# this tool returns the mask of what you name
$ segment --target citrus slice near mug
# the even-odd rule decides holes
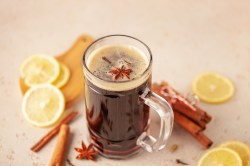
[[[21,70],[21,76],[19,80],[21,90],[23,94],[31,87],[39,84],[50,83],[60,88],[64,96],[67,107],[71,106],[84,92],[84,81],[82,65],[82,57],[84,52],[88,46],[94,39],[88,35],[81,35],[77,40],[70,49],[63,54],[54,58],[63,65],[61,67],[54,62],[53,57],[49,58],[42,57],[42,63],[41,60],[37,60],[40,55],[33,57],[36,60],[32,60],[34,65],[34,61],[40,61],[39,64],[42,64],[41,69],[34,71],[33,68],[38,68],[31,65],[22,65]],[[41,76],[33,76],[37,73],[42,72],[43,67],[46,67],[47,71],[42,74],[38,74]],[[32,76],[27,80],[26,78],[24,79],[25,74]],[[63,75],[60,75],[60,70],[63,70]],[[23,66],[28,66],[28,68],[23,68]],[[24,63],[28,63],[27,59]],[[69,75],[70,72],[70,77]]]
[[[250,164],[250,147],[246,144],[240,141],[236,141],[232,140],[234,141],[228,141],[221,144],[220,147],[228,148],[232,150],[233,150],[238,153],[243,163],[243,166],[249,166]]]
[[[195,78],[192,84],[192,89],[193,91],[202,101],[210,103],[220,103],[224,102],[228,100],[233,96],[234,92],[234,86],[230,80],[224,76],[214,72],[205,72],[203,73],[202,73]]]
[[[236,166],[242,166],[242,162],[240,156],[234,151],[230,149],[226,148],[214,148],[203,155],[199,161],[197,165],[200,166]]]
[[[54,86],[50,84],[42,84],[34,86],[27,91],[24,96],[22,106],[22,112],[26,120],[35,126],[40,127],[46,127],[52,125],[58,121],[62,115],[64,111],[65,104],[64,97],[62,93],[59,89]]]
[[[34,55],[25,60],[20,69],[21,73],[21,77],[25,78],[24,82],[30,87],[35,86],[41,84],[51,83],[55,80],[56,80],[59,75],[60,70],[58,62],[51,56],[44,55],[42,54],[37,54],[39,55]]]

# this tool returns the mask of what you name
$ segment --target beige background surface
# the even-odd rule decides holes
[[[135,36],[148,44],[154,54],[153,81],[167,80],[178,90],[184,93],[191,91],[191,83],[194,76],[203,71],[216,71],[229,77],[236,86],[236,94],[229,102],[217,105],[211,105],[200,102],[200,106],[212,114],[213,120],[208,126],[206,134],[212,138],[215,146],[225,140],[238,139],[250,144],[250,129],[249,125],[250,105],[250,0],[205,0],[201,1],[195,0],[160,0],[156,1],[132,0],[123,1],[109,0],[85,0],[69,1],[65,0],[45,1],[36,1],[0,0],[0,7],[0,101],[1,110],[0,123],[0,165],[17,165],[38,166],[47,165],[54,147],[56,139],[52,140],[42,151],[36,154],[31,152],[28,148],[50,129],[44,129],[36,128],[27,123],[21,113],[21,106],[22,98],[18,84],[19,66],[24,59],[35,53],[46,53],[54,55],[60,54],[70,47],[75,40],[80,34],[87,33],[96,38],[109,34],[120,33]],[[95,165],[114,166],[141,165],[174,166],[177,158],[195,166],[198,159],[205,151],[193,138],[182,129],[176,125],[171,138],[169,144],[178,144],[179,148],[175,153],[171,154],[168,149],[152,154],[144,152],[132,158],[120,161],[107,159],[100,157],[97,163],[89,161],[79,161],[75,160],[76,153],[72,148],[79,146],[82,139],[86,141],[86,135],[84,109],[84,103],[82,102],[75,106],[82,115],[71,125],[71,142],[68,148],[67,157],[76,165]]]

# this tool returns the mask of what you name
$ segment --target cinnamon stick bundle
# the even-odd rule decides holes
[[[203,133],[204,129],[203,129],[195,123],[188,118],[182,114],[176,111],[174,111],[174,118],[175,122],[181,126],[186,130],[199,142],[206,148],[209,148],[212,144],[213,142]]]
[[[212,117],[206,112],[200,108],[194,105],[193,104],[190,108],[189,103],[191,106],[191,102],[182,95],[168,84],[169,83],[163,82],[160,84],[153,84],[151,88],[153,92],[159,95],[169,102],[171,103],[174,113],[174,121],[186,130],[199,142],[206,148],[209,148],[212,144],[213,143],[203,132],[206,128],[207,123],[211,122]],[[171,89],[172,93],[174,93],[179,98],[183,100],[183,101],[178,100],[175,100],[175,102],[171,102],[171,95],[166,95],[164,90],[166,90],[167,89]],[[186,103],[182,102],[185,101]]]

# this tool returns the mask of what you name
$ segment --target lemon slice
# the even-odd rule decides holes
[[[42,84],[31,88],[25,93],[22,104],[22,112],[26,120],[32,124],[39,127],[44,127],[49,126],[53,124],[60,118],[64,111],[65,103],[64,97],[62,93],[59,89],[52,85],[48,84]]]
[[[243,143],[244,142],[236,141],[228,141],[223,143],[219,146],[222,147],[228,148],[233,150],[239,154],[243,163],[243,166],[250,166],[250,150],[249,146]]]
[[[31,87],[36,85],[41,84],[51,83],[55,80],[56,80],[59,75],[60,70],[59,65],[59,63],[51,56],[40,54],[38,55],[34,55],[25,60],[23,64],[21,66],[21,77],[23,77],[25,81],[26,84]]]
[[[202,156],[198,163],[198,166],[242,166],[242,162],[240,156],[234,151],[230,149],[226,148],[214,148],[206,153]]]
[[[234,92],[234,87],[231,81],[225,77],[219,74],[212,72],[206,72],[197,76],[194,80],[192,85],[192,89],[195,94],[203,101],[210,103],[219,103],[224,102],[228,100],[233,96]]]
[[[53,83],[53,85],[54,85],[59,88],[63,87],[68,81],[70,77],[70,71],[68,67],[62,63],[60,63],[60,73],[58,77]]]

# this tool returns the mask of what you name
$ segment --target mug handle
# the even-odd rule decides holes
[[[142,95],[139,97],[141,101],[152,109],[157,112],[160,117],[161,121],[160,126],[160,130],[159,134],[158,139],[155,138],[151,135],[146,132],[142,133],[137,140],[137,144],[149,152],[158,151],[162,149],[166,146],[166,143],[171,134],[173,126],[174,116],[173,111],[171,107],[168,102],[167,102],[161,97],[153,92],[147,87]]]

